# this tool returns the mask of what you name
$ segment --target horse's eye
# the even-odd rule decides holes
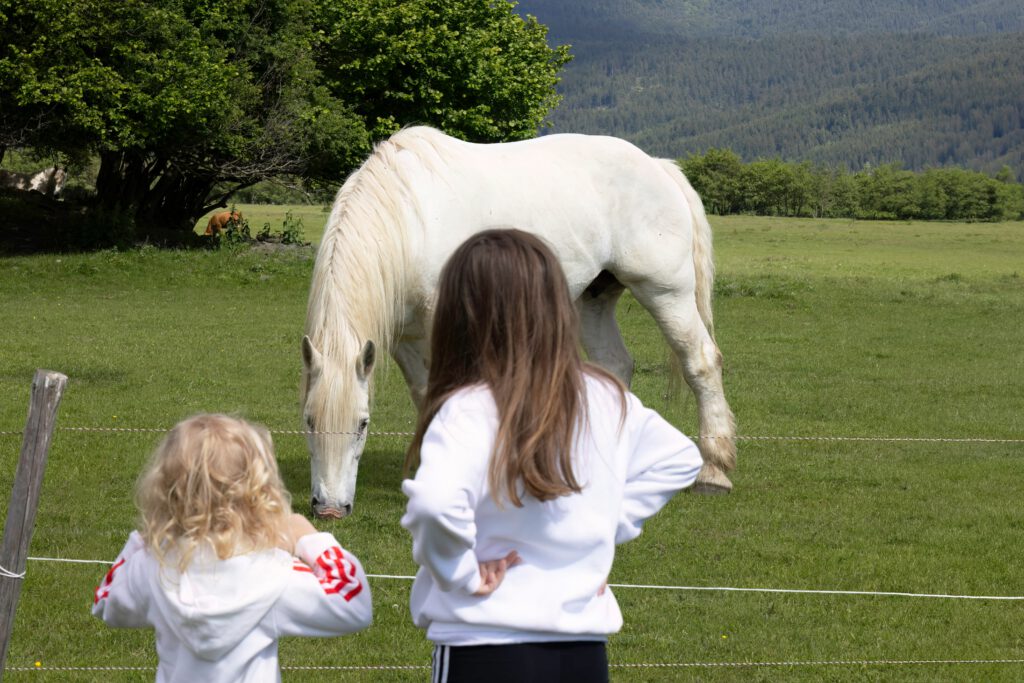
[[[311,431],[315,431],[315,425],[314,420],[312,416],[307,416],[305,419],[306,424]]]
[[[360,433],[364,433],[368,428],[369,420],[368,418],[364,418],[360,420],[358,429]]]

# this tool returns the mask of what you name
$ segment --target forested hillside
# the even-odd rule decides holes
[[[679,157],[713,148],[730,148],[747,160],[772,156],[856,169],[894,162],[910,169],[957,165],[993,173],[1008,164],[1019,179],[1024,176],[1024,2],[1004,0],[982,3],[948,0],[871,0],[859,3],[818,0],[712,2],[703,0],[626,1],[524,0],[517,10],[534,15],[549,26],[551,42],[571,44],[575,60],[566,67],[560,89],[564,101],[550,117],[553,132],[585,132],[617,135],[634,141],[653,154]]]
[[[786,34],[846,35],[919,32],[940,35],[964,35],[1024,31],[1024,5],[1018,0],[829,0],[664,0],[519,0],[518,12],[533,15],[549,26],[555,39],[576,39],[615,36],[631,33],[646,35],[753,37]]]

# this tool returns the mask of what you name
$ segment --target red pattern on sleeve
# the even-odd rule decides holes
[[[362,591],[363,585],[356,577],[356,565],[346,559],[341,547],[335,546],[324,551],[316,560],[316,574],[323,590],[328,594],[338,594],[346,601],[350,601]],[[300,571],[304,571],[296,567]]]
[[[95,590],[94,600],[94,604],[109,596],[109,587],[113,580],[116,570],[122,566],[125,562],[125,558],[122,558],[111,567],[100,584]]]

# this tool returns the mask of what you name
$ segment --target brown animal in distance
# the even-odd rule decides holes
[[[227,227],[227,224],[232,221],[240,223],[242,219],[242,213],[237,211],[225,211],[213,214],[210,218],[204,234],[208,236],[213,235],[215,230],[219,235],[223,233]]]

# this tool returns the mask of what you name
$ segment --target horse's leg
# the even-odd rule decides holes
[[[428,373],[429,343],[424,339],[406,339],[400,341],[396,344],[392,353],[402,372],[417,410],[421,409],[427,388]]]
[[[725,473],[735,467],[735,424],[734,417],[725,399],[722,378],[722,358],[719,350],[700,317],[692,291],[652,283],[633,287],[631,291],[653,316],[682,365],[684,378],[696,397],[698,408],[699,432],[697,441],[704,461],[704,465],[693,488],[695,492],[705,493],[728,492],[733,486]]]
[[[615,316],[616,303],[625,289],[608,271],[603,271],[581,295],[578,301],[581,323],[581,340],[590,360],[616,375],[627,387],[630,385],[634,369],[634,363],[623,341]]]

